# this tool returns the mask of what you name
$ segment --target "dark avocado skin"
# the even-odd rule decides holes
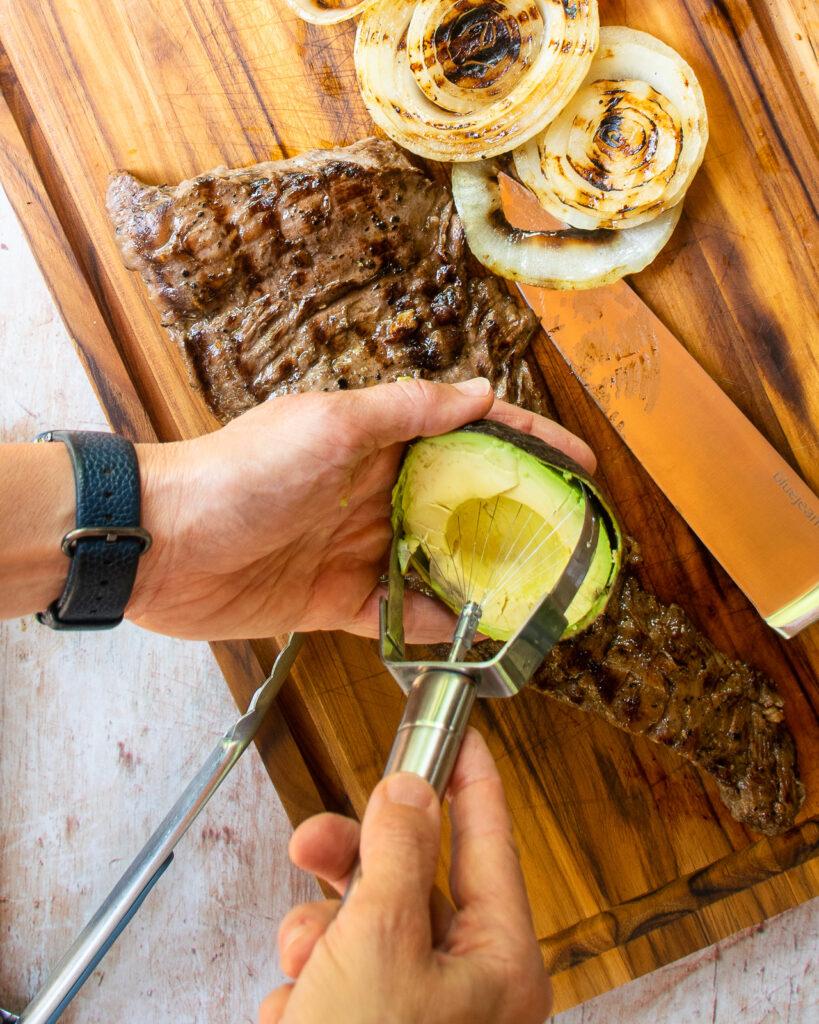
[[[541,439],[518,430],[500,422],[483,419],[464,425],[451,433],[457,433],[462,431],[487,435],[511,444],[550,466],[566,470],[593,486],[594,485],[586,470],[562,451],[553,447]]]

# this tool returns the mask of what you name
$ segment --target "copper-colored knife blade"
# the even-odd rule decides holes
[[[553,290],[521,285],[520,290],[556,347],[623,439],[678,511],[767,621],[784,636],[792,636],[819,617],[819,499],[638,296],[623,280],[612,285],[588,290]],[[506,177],[501,179],[504,209],[511,223],[520,228],[554,230],[528,192]]]

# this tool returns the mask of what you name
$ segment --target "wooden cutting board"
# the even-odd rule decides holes
[[[186,438],[216,426],[189,385],[179,356],[170,346],[139,280],[122,266],[103,210],[106,175],[123,166],[151,182],[174,182],[214,167],[289,156],[307,148],[347,144],[373,131],[356,89],[352,52],[354,26],[320,29],[303,24],[278,0],[42,0],[8,0],[0,9],[3,181],[113,426],[137,440]],[[532,347],[546,398],[556,418],[589,440],[599,456],[599,475],[627,529],[643,545],[643,583],[665,601],[677,600],[715,644],[769,672],[784,696],[808,795],[796,831],[774,840],[761,840],[729,818],[710,780],[667,751],[533,693],[483,704],[473,713],[503,771],[543,954],[554,971],[558,1010],[573,1005],[819,893],[819,743],[819,626],[786,643],[775,636],[687,528],[541,334]],[[673,239],[653,265],[633,280],[633,287],[812,488],[819,491],[819,386],[816,275],[809,256],[817,238],[814,201],[818,191],[816,72],[806,5],[798,0],[604,2],[600,20],[653,32],[686,56],[701,80],[709,111],[712,139]],[[259,742],[268,770],[294,823],[324,807],[360,814],[384,764],[404,700],[368,642],[336,633],[312,637]],[[272,663],[276,640],[213,645],[229,686],[241,706]]]

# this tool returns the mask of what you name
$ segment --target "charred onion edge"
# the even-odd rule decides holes
[[[583,289],[601,286],[617,280],[627,274],[637,273],[652,261],[670,238],[681,214],[682,204],[678,204],[645,224],[617,231],[602,230],[585,231],[572,228],[551,232],[535,232],[511,227],[503,212],[498,176],[502,168],[499,159],[455,165],[452,169],[452,191],[457,211],[463,224],[470,250],[481,263],[498,275],[524,284],[555,289]]]
[[[356,17],[375,2],[375,0],[361,0],[349,7],[332,7],[326,6],[318,0],[285,0],[288,7],[304,21],[312,24],[323,25],[337,24]]]
[[[410,57],[410,69],[420,89],[435,106],[454,114],[474,112],[507,95],[536,60],[544,39],[545,27],[540,8],[530,0],[417,0],[407,30],[406,43]],[[455,43],[455,54],[459,53],[458,40],[463,37],[450,35],[451,30],[471,15],[479,15],[485,11],[495,18],[489,25],[484,21],[479,37],[479,48],[492,48],[485,61],[477,60],[472,53],[460,64],[452,53],[450,44]],[[460,80],[472,81],[476,67],[481,69],[481,84],[463,87]],[[510,46],[504,47],[498,35],[503,35]],[[474,25],[470,38],[475,39]]]
[[[568,40],[560,33],[554,45],[549,45],[546,36],[535,61],[509,92],[470,114],[456,114],[433,105],[414,80],[406,45],[407,32],[417,0],[377,0],[363,12],[358,24],[354,56],[360,91],[372,119],[391,139],[412,152],[428,159],[457,162],[488,158],[512,150],[543,129],[564,106],[584,78],[598,44],[599,24],[597,0],[579,0],[569,5],[566,0],[535,0],[555,18],[564,18],[571,29]]]
[[[675,50],[650,34],[622,26],[602,26],[600,32],[600,43],[586,77],[571,99],[544,131],[517,148],[513,155],[518,176],[535,195],[546,210],[568,224],[581,229],[627,229],[645,223],[681,201],[703,159],[708,139],[708,121],[703,93],[692,68]],[[631,188],[597,188],[590,182],[580,181],[563,144],[570,134],[575,116],[579,119],[584,99],[597,81],[641,81],[673,105],[680,117],[676,159],[664,187],[658,187],[665,169],[659,170],[657,176]],[[595,131],[600,122],[594,120],[589,127]],[[644,189],[647,198],[640,199]]]

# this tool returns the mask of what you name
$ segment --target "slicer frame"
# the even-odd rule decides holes
[[[459,672],[469,676],[476,685],[476,696],[495,698],[512,696],[526,686],[535,670],[567,628],[565,613],[586,577],[596,548],[599,532],[599,519],[593,508],[592,496],[581,480],[580,485],[585,501],[585,514],[580,534],[565,569],[552,591],[546,594],[526,621],[495,656],[489,660],[465,663],[456,661],[405,661],[403,610],[405,583],[398,556],[399,536],[394,535],[390,553],[388,596],[380,604],[380,653],[383,662],[404,691],[408,694],[419,676],[432,672]]]

